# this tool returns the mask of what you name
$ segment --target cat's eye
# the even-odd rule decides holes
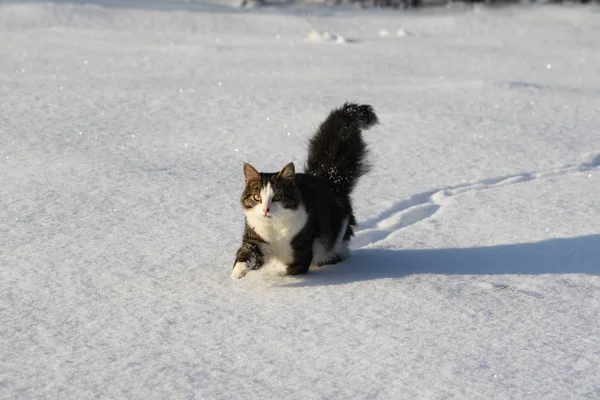
[[[261,196],[258,194],[254,194],[253,197],[254,200],[258,202],[262,201],[261,200]]]
[[[280,194],[275,194],[273,198],[273,201],[280,201],[282,199],[282,195]]]

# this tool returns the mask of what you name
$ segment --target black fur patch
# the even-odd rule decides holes
[[[346,103],[340,108],[332,111],[327,118],[320,126],[309,143],[309,153],[306,168],[307,173],[329,180],[332,190],[350,193],[361,176],[368,172],[370,167],[366,160],[367,152],[367,147],[362,137],[361,131],[369,128],[379,122],[371,106]]]

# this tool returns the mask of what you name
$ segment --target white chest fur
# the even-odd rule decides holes
[[[267,259],[273,257],[278,259],[287,264],[293,263],[294,258],[291,243],[292,239],[299,233],[306,224],[308,216],[304,207],[301,204],[297,209],[293,210],[289,209],[280,209],[270,218],[252,210],[246,213],[246,219],[248,224],[267,244],[262,246],[263,252]]]

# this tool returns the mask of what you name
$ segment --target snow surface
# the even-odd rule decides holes
[[[596,7],[525,6],[496,9],[430,10],[404,13],[314,8],[307,13],[272,9],[250,11],[222,8],[113,1],[106,8],[95,4],[9,3],[0,4],[0,394],[0,398],[85,398],[322,399],[369,398],[600,399],[600,68],[600,9]],[[330,109],[348,100],[372,104],[383,123],[367,133],[374,168],[354,192],[359,226],[352,259],[301,277],[282,277],[268,270],[232,282],[230,275],[244,220],[238,201],[243,185],[242,161],[273,172],[292,160],[302,166],[308,138]],[[315,31],[343,40],[315,40]]]

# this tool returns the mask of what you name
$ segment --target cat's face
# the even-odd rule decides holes
[[[289,163],[278,173],[260,173],[249,164],[244,164],[244,171],[246,186],[241,199],[241,203],[245,214],[254,220],[257,218],[265,219],[265,222],[271,219],[276,220],[281,220],[289,218],[299,206],[300,202],[300,193],[294,183],[295,177],[295,169],[293,163]]]

